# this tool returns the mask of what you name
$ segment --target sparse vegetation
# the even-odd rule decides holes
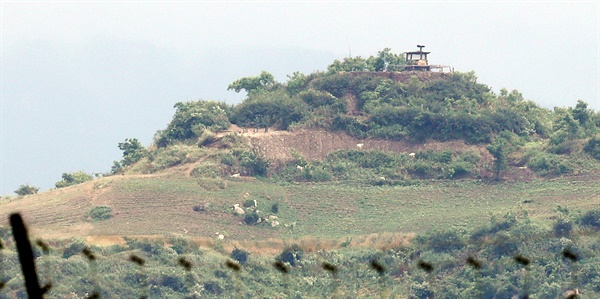
[[[96,221],[100,221],[108,219],[112,217],[112,208],[107,206],[95,206],[88,211],[87,215],[91,220]]]

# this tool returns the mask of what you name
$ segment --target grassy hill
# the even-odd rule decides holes
[[[114,162],[110,172],[96,178],[83,172],[63,174],[55,189],[38,194],[35,186],[21,186],[18,197],[0,200],[0,237],[6,240],[7,281],[5,290],[0,289],[0,298],[23,298],[22,279],[17,274],[18,262],[7,221],[9,213],[20,212],[28,224],[32,238],[47,240],[55,251],[38,254],[43,269],[56,283],[56,295],[86,297],[93,287],[104,297],[237,298],[321,298],[431,298],[435,292],[451,298],[473,298],[483,293],[487,298],[508,298],[522,294],[525,268],[536,298],[558,298],[578,283],[582,291],[593,298],[600,293],[600,281],[597,232],[600,227],[600,115],[581,101],[573,108],[543,109],[516,91],[495,94],[471,73],[393,72],[385,66],[403,64],[403,58],[386,49],[374,57],[337,60],[325,71],[306,75],[295,72],[286,83],[277,83],[268,72],[234,81],[229,89],[248,92],[242,104],[231,106],[213,101],[176,102],[172,121],[156,134],[153,144],[144,148],[135,137],[118,144],[124,159]],[[87,245],[102,256],[97,278],[93,262],[80,254]],[[464,261],[471,256],[488,262],[481,270]],[[130,261],[133,255],[146,259],[148,267],[134,267]],[[520,267],[515,256],[531,258],[531,266]],[[197,268],[181,271],[182,259],[192,261]],[[290,270],[270,269],[274,257]],[[243,267],[241,271],[222,261],[234,259]],[[580,260],[564,261],[572,249]],[[422,265],[433,263],[430,273]],[[373,272],[380,266],[388,271]]]
[[[568,203],[575,208],[585,208],[597,190],[592,188],[600,170],[600,115],[580,101],[575,108],[557,108],[551,111],[523,98],[519,92],[503,90],[497,95],[470,73],[398,72],[387,69],[386,65],[402,66],[403,58],[387,49],[367,59],[358,57],[333,62],[326,71],[309,74],[294,73],[285,84],[278,82],[266,71],[257,76],[242,78],[232,83],[229,89],[248,92],[242,104],[230,106],[212,101],[179,102],[172,120],[165,129],[158,131],[153,144],[146,149],[134,138],[118,144],[124,155],[104,177],[95,179],[84,173],[65,174],[55,190],[0,202],[4,215],[12,211],[22,211],[35,230],[47,237],[67,237],[181,234],[212,240],[216,232],[226,232],[228,239],[243,240],[306,236],[331,238],[387,232],[409,234],[447,226],[465,227],[485,222],[490,212],[501,213],[529,208],[531,214],[547,220],[556,206]],[[280,204],[278,227],[244,222],[244,217],[233,215],[233,205],[256,200],[259,206],[245,211],[260,210],[259,218],[269,217],[273,204]],[[565,195],[572,189],[571,181],[588,186],[577,200]],[[549,197],[530,195],[547,184],[558,191]],[[108,219],[92,220],[103,208]],[[35,193],[35,188],[25,189],[23,193]],[[521,204],[531,196],[532,204]],[[435,222],[422,222],[433,217]]]

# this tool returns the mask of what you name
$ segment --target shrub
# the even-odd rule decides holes
[[[204,282],[204,289],[209,293],[215,295],[220,295],[222,294],[224,290],[223,289],[219,284],[218,282],[214,281]]]
[[[178,254],[183,254],[195,252],[193,253],[197,254],[202,254],[198,252],[199,246],[196,242],[187,239],[182,237],[173,236],[169,236],[167,239],[168,244],[169,243],[173,245],[169,246]]]
[[[108,219],[112,217],[112,208],[111,208],[107,206],[95,206],[88,211],[87,216],[92,219],[90,220],[99,221]]]
[[[207,211],[210,205],[208,204],[210,203],[205,203],[202,205],[197,205],[193,206],[193,211],[198,212],[203,212]]]
[[[236,164],[237,160],[235,156],[231,153],[227,152],[222,154],[220,159],[221,163],[228,166],[232,166]]]
[[[291,246],[284,249],[282,253],[277,257],[277,260],[288,263],[292,266],[296,266],[298,260],[299,262],[303,257],[304,251],[297,245],[295,244]]]
[[[280,203],[276,202],[272,204],[271,207],[271,212],[277,214],[279,210],[279,204]]]
[[[259,216],[256,212],[253,212],[245,214],[244,221],[247,225],[256,225],[260,217]]]
[[[265,176],[268,171],[268,167],[271,163],[267,160],[256,151],[255,150],[251,151],[245,150],[236,150],[233,154],[237,157],[240,162],[240,165],[245,168],[246,172],[251,175]]]
[[[131,139],[127,139],[123,142],[118,144],[118,148],[123,151],[123,160],[121,161],[119,166],[128,166],[139,161],[141,159],[147,156],[148,152],[136,138]],[[114,172],[115,174],[118,170]],[[113,165],[114,168],[116,165]]]
[[[573,229],[573,225],[570,221],[562,220],[564,219],[559,219],[553,226],[553,232],[556,237],[568,237],[570,236]]]
[[[200,178],[210,178],[215,179],[219,177],[220,175],[220,171],[217,165],[213,164],[209,162],[204,162],[206,163],[201,163],[195,166],[191,173],[190,173],[193,177]]]
[[[213,132],[207,129],[203,129],[199,134],[198,143],[197,143],[199,147],[203,147],[208,146],[218,140],[217,135]]]
[[[322,167],[317,167],[308,165],[302,172],[301,175],[303,179],[308,181],[315,182],[322,182],[331,180],[332,176],[327,170]]]
[[[80,172],[64,173],[62,175],[62,180],[58,182],[55,183],[56,188],[61,188],[65,187],[82,183],[93,179],[92,175],[90,175],[82,171],[78,171]]]
[[[246,200],[245,200],[243,204],[243,207],[247,208],[254,207],[254,200],[250,199]]]
[[[544,153],[538,153],[531,157],[527,163],[527,166],[539,174],[544,176],[547,175],[559,175],[568,173],[572,171],[572,167],[566,158],[560,156],[555,154]]]
[[[319,91],[312,89],[311,89],[300,92],[299,95],[304,102],[313,107],[327,106],[331,107],[334,113],[342,113],[346,112],[346,103],[342,100],[338,99],[330,93],[326,92]]]
[[[464,247],[465,243],[461,237],[456,231],[450,230],[451,231],[436,232],[432,233],[427,239],[428,247],[437,252],[446,252],[460,249]]]
[[[598,160],[600,160],[600,137],[592,137],[584,147],[584,151],[589,154],[593,157]]]
[[[180,144],[175,144],[164,148],[160,148],[151,155],[150,159],[154,170],[159,170],[185,163],[196,161],[204,154],[204,151],[196,146],[192,146]]]
[[[81,253],[82,251],[86,246],[84,242],[80,241],[76,241],[72,243],[68,247],[64,249],[63,253],[62,258],[67,259],[72,256]]]
[[[235,248],[230,255],[231,258],[237,261],[242,265],[244,265],[247,263],[248,257],[250,253],[241,249]]]
[[[587,212],[581,217],[580,222],[581,227],[582,226],[591,227],[596,229],[600,229],[600,210],[592,210]]]
[[[493,246],[489,249],[491,253],[494,257],[499,258],[503,256],[512,256],[517,252],[518,248],[518,241],[511,237],[510,233],[504,232],[500,232],[495,235],[493,242]]]
[[[26,185],[20,185],[18,189],[14,191],[17,195],[22,196],[33,194],[37,194],[40,188],[34,186]]]
[[[236,113],[234,119],[235,123],[241,126],[258,128],[275,126],[279,129],[286,130],[293,123],[300,122],[304,119],[308,106],[307,104],[297,97],[291,97],[282,90],[281,91],[253,93],[243,102],[236,107]]]

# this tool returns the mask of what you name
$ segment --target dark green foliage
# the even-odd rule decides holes
[[[581,100],[578,100],[576,105],[571,111],[573,118],[577,120],[581,126],[585,127],[589,123],[593,116],[593,111],[592,109],[588,109],[588,104]]]
[[[309,76],[307,76],[297,71],[290,76],[288,74],[288,80],[286,84],[286,90],[288,94],[293,95],[297,94],[305,89],[309,81]]]
[[[86,245],[84,242],[79,241],[75,241],[65,248],[61,257],[66,259],[72,256],[79,254],[81,254]]]
[[[33,194],[37,194],[40,188],[26,184],[27,185],[20,185],[18,189],[14,191],[14,193],[20,196],[23,196]]]
[[[145,239],[140,239],[124,237],[128,247],[132,250],[140,250],[146,253],[151,254],[164,254],[164,246],[163,242],[161,242]]]
[[[270,162],[267,160],[255,150],[250,151],[246,150],[236,150],[232,153],[239,160],[240,164],[245,170],[248,175],[266,176]]]
[[[514,256],[518,251],[518,241],[513,237],[506,232],[499,232],[495,234],[493,240],[493,244],[490,249],[490,254],[495,257],[499,258],[503,256]]]
[[[556,237],[570,237],[571,234],[573,230],[573,223],[567,220],[561,219],[559,219],[553,226],[553,233],[554,233]]]
[[[246,200],[245,200],[243,204],[243,207],[246,208],[254,207],[254,200],[250,199]]]
[[[87,215],[91,220],[95,221],[99,221],[108,219],[112,217],[112,208],[111,208],[107,206],[95,206],[88,211]]]
[[[232,83],[228,86],[228,90],[234,90],[235,92],[239,92],[244,89],[249,94],[251,93],[263,91],[273,87],[276,83],[273,75],[263,70],[259,76],[251,77],[245,77],[237,80]]]
[[[600,229],[600,210],[595,209],[597,210],[592,210],[587,212],[583,215],[579,221],[580,225],[585,227],[589,227],[597,229]]]
[[[495,179],[499,181],[501,172],[507,168],[507,149],[506,140],[501,138],[497,138],[493,143],[486,147],[490,153],[494,158],[493,170]]]
[[[332,175],[328,170],[321,166],[317,166],[309,165],[303,168],[300,176],[302,180],[310,182],[323,182],[331,180],[332,176]]]
[[[456,250],[462,249],[466,244],[462,237],[461,237],[457,231],[451,230],[446,231],[442,231],[434,232],[426,236],[420,238],[419,241],[424,243],[430,248],[436,252],[450,252]]]
[[[298,261],[302,260],[304,253],[304,251],[296,244],[294,244],[290,246],[285,248],[282,252],[277,258],[277,260],[285,263],[289,263],[292,266],[296,266]]]
[[[177,276],[173,275],[162,275],[159,286],[165,286],[171,288],[173,291],[182,293],[186,293],[187,291],[185,279],[182,277]]]
[[[224,290],[218,282],[214,281],[204,282],[204,290],[213,295],[221,295],[224,291]]]
[[[246,251],[241,249],[235,248],[230,255],[230,257],[238,262],[242,265],[244,265],[246,264],[248,260],[248,255],[249,257],[250,253]]]
[[[299,97],[312,108],[323,107],[321,106],[330,107],[332,112],[336,114],[346,112],[346,101],[339,99],[327,92],[314,90],[315,89],[309,89],[299,93]]]
[[[114,174],[112,175],[119,173],[123,168],[121,164],[121,162],[115,160],[114,162],[113,160],[113,165],[111,167],[110,174]]]
[[[260,93],[252,94],[243,102],[236,107],[232,121],[238,125],[244,127],[250,127],[259,128],[275,126],[276,128],[284,130],[288,128],[291,124],[299,122],[303,120],[308,109],[307,104],[297,97],[291,97],[282,90],[269,93]]]
[[[180,237],[172,238],[169,242],[172,244],[171,247],[177,254],[185,254],[195,252],[196,254],[199,247],[198,244],[188,239]]]
[[[549,153],[539,152],[532,156],[527,163],[527,166],[537,173],[543,176],[554,175],[559,175],[563,174],[570,173],[573,169],[568,160],[564,157],[559,155]]]
[[[194,138],[200,137],[205,129],[213,131],[226,130],[230,125],[229,118],[227,112],[229,108],[226,104],[213,101],[201,101],[179,102],[174,105],[176,109],[175,115],[165,130],[157,132],[155,143],[159,147],[165,147],[177,141],[183,141]]]
[[[339,115],[332,120],[331,129],[334,130],[344,131],[350,135],[359,138],[366,138],[368,130],[369,130],[369,126],[357,118]]]
[[[486,93],[490,92],[490,88],[485,85],[477,83],[477,78],[474,72],[467,73],[456,73],[455,75],[443,80],[437,80],[432,82],[422,89],[424,94],[430,101],[443,101],[447,99],[452,99],[457,100],[463,98],[475,99],[479,103],[484,101]]]
[[[127,139],[123,142],[118,144],[118,148],[123,151],[123,158],[119,165],[123,166],[128,166],[139,161],[141,159],[147,156],[147,151],[135,137],[131,139]]]
[[[600,161],[600,137],[596,136],[591,138],[590,139],[585,146],[583,150],[590,155],[596,159]]]
[[[276,202],[271,205],[271,209],[270,209],[272,213],[277,214],[279,211],[279,202]]]
[[[90,175],[82,171],[78,171],[80,172],[64,173],[62,175],[62,180],[55,183],[56,188],[61,188],[78,184],[88,181],[93,179],[94,178]]]
[[[244,219],[244,223],[246,223],[248,225],[256,225],[258,220],[260,219],[259,215],[255,212],[249,212],[251,213],[246,213]]]

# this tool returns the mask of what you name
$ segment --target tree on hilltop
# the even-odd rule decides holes
[[[23,196],[33,194],[37,194],[40,188],[39,187],[31,186],[27,184],[23,185],[20,185],[18,189],[14,191],[16,195]]]
[[[242,90],[245,90],[249,94],[258,91],[267,89],[273,86],[277,83],[276,82],[273,75],[263,70],[259,76],[251,77],[245,77],[237,80],[232,83],[228,86],[228,90],[233,90],[238,93]]]

